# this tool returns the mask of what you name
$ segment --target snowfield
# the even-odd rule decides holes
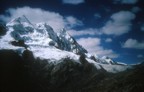
[[[56,64],[60,63],[64,58],[69,58],[73,60],[75,62],[81,64],[79,60],[80,56],[78,53],[84,54],[87,56],[86,60],[90,63],[94,64],[97,69],[104,69],[108,72],[116,73],[119,72],[124,71],[133,67],[128,65],[123,64],[119,65],[121,64],[116,63],[111,59],[104,56],[105,57],[100,58],[96,55],[92,55],[87,52],[82,46],[77,43],[75,39],[68,34],[64,29],[59,32],[60,33],[55,33],[54,31],[48,24],[44,23],[39,23],[35,25],[34,25],[24,16],[14,19],[6,25],[7,29],[8,29],[6,35],[2,36],[0,40],[0,47],[1,51],[3,49],[13,50],[20,54],[21,56],[23,52],[25,49],[31,50],[35,58],[39,58],[43,60],[43,59],[53,63]],[[25,42],[24,43],[26,46],[20,46],[19,42],[17,42],[21,40]],[[11,44],[11,42],[14,42],[19,44],[19,46],[14,46],[16,45]],[[96,61],[90,58],[93,56],[96,60]]]

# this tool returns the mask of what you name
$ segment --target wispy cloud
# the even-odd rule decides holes
[[[102,17],[101,16],[99,13],[95,13],[94,16],[97,20],[98,19]]]
[[[40,8],[33,8],[29,7],[25,6],[27,7],[15,8],[11,8],[5,11],[9,14],[10,14],[10,16],[6,16],[4,13],[4,15],[0,15],[0,19],[1,19],[6,22],[9,22],[11,19],[19,17],[23,15],[24,15],[33,23],[45,22],[49,24],[55,31],[59,30],[65,27],[69,27],[67,28],[71,27],[70,28],[75,26],[79,26],[83,24],[81,21],[72,16],[63,17],[63,16],[58,13],[54,12],[46,11]]]
[[[110,35],[114,35],[118,36],[129,32],[131,28],[132,23],[131,22],[134,18],[135,20],[135,14],[129,11],[122,11],[115,13],[112,15],[110,20],[106,23],[104,27],[102,27],[102,32],[105,34]]]
[[[62,0],[64,4],[71,4],[76,5],[86,2],[83,0]]]
[[[141,31],[144,31],[144,24],[142,24],[141,29]]]
[[[87,49],[89,53],[96,54],[99,56],[108,56],[112,58],[117,58],[119,55],[114,52],[113,50],[109,49],[105,49],[100,45],[101,43],[101,39],[97,38],[93,38],[89,37],[87,38],[81,38],[77,40],[79,44],[80,44],[85,48]]]
[[[125,4],[135,4],[139,1],[137,0],[114,0],[114,3],[118,3]]]
[[[86,29],[80,30],[76,30],[72,29],[67,31],[73,36],[84,36],[88,35],[89,36],[100,35],[101,34],[98,29],[94,28],[88,28]]]
[[[76,26],[82,26],[83,24],[83,22],[72,16],[69,16],[65,18],[67,24],[65,25],[71,28],[72,28]]]
[[[143,42],[139,42],[135,39],[127,39],[129,40],[125,40],[127,41],[123,44],[122,45],[123,48],[129,48],[140,49],[144,49],[144,40]]]
[[[141,11],[141,8],[140,8],[136,6],[134,7],[130,10],[134,13],[139,13],[137,12]]]
[[[137,55],[138,58],[143,58],[144,56],[141,54]]]
[[[10,16],[0,15],[0,18],[7,22],[9,22],[11,19],[19,17],[23,15],[27,15],[25,16],[33,23],[45,22],[49,24],[51,26],[56,30],[62,28],[60,27],[64,27],[65,24],[63,16],[62,16],[58,13],[54,12],[46,11],[39,8],[33,8],[29,7],[25,6],[27,7],[15,8],[11,8],[7,10],[6,10],[8,14],[9,12]]]
[[[108,38],[104,41],[108,42],[112,42],[112,39],[110,38]]]

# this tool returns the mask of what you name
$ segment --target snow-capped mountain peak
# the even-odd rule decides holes
[[[112,59],[107,56],[103,56],[101,59],[103,63],[110,64],[115,64],[115,63]]]
[[[55,32],[52,27],[51,27],[46,23],[38,23],[34,25],[35,24],[32,24],[24,15],[21,17],[19,17],[13,20],[7,24],[7,26],[10,31],[10,29],[14,30],[10,32],[10,33],[16,41],[17,40],[24,40],[26,45],[31,46],[29,45],[33,45],[37,46],[35,45],[39,46],[37,45],[46,46],[53,46],[62,50],[70,51],[76,53],[87,53],[87,52],[83,47],[78,44],[74,38],[69,35],[65,29],[63,29],[58,33]]]
[[[130,66],[118,65],[111,59],[107,57],[100,58],[96,55],[92,55],[88,53],[86,49],[85,49],[80,45],[77,42],[65,29],[63,29],[58,33],[55,32],[51,26],[50,26],[46,23],[42,23],[32,24],[24,15],[21,17],[17,17],[19,18],[14,19],[6,25],[7,29],[7,33],[3,37],[2,36],[0,40],[1,46],[0,44],[0,49],[8,49],[13,50],[19,53],[19,55],[22,55],[24,51],[28,49],[29,50],[32,52],[35,58],[39,58],[42,59],[47,60],[50,62],[54,62],[58,63],[63,59],[68,57],[78,63],[81,63],[80,60],[81,55],[85,55],[85,60],[89,63],[94,64],[97,69],[104,69],[109,72],[118,72],[126,70]]]
[[[71,53],[72,56],[73,52],[75,53],[79,53],[78,52],[85,53],[86,51],[83,47],[78,44],[66,31],[66,30],[63,29],[59,34],[54,32],[53,28],[51,27],[46,23],[42,23],[32,24],[24,15],[15,19],[14,19],[8,23],[7,24],[6,26],[8,30],[6,34],[0,40],[3,45],[0,46],[1,49],[12,49],[13,46],[15,49],[15,50],[19,48],[28,48],[35,53],[37,57],[42,56],[42,57],[48,55],[47,51],[50,47],[52,49],[55,49],[55,51],[53,50],[53,52],[62,52],[61,53],[63,52],[59,50],[62,50],[69,51],[68,53]],[[46,54],[47,55],[40,55],[42,52]],[[21,52],[25,49],[20,49],[23,50],[19,52]],[[67,55],[61,54],[62,55],[66,56]],[[67,52],[62,51],[65,53],[67,53]],[[52,58],[56,58],[58,57],[54,57]],[[45,53],[46,50],[47,52]],[[45,58],[47,59],[46,56]],[[83,49],[83,52],[82,51]],[[38,55],[40,56],[37,56]]]
[[[8,23],[7,24],[6,26],[12,26],[20,24],[25,26],[29,26],[33,24],[27,19],[28,18],[24,15],[23,15],[20,17],[16,18],[12,20]]]
[[[70,51],[78,54],[82,54],[83,52],[83,54],[88,52],[86,51],[88,50],[85,50],[82,46],[78,44],[76,40],[71,36],[70,35],[65,29],[62,29],[60,32],[59,34],[58,32],[59,42],[61,42],[60,44],[60,46],[62,50]],[[61,44],[61,43],[65,43],[63,44]]]

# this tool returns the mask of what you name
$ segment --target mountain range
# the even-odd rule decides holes
[[[87,50],[77,43],[77,41],[64,29],[60,30],[59,32],[55,32],[52,27],[45,23],[40,23],[34,24],[30,22],[26,16],[22,16],[14,19],[5,25],[1,25],[1,31],[2,33],[0,37],[0,75],[1,73],[0,80],[0,92],[8,92],[12,91],[19,92],[29,92],[33,91],[38,92],[144,92],[144,73],[142,69],[144,69],[143,63],[135,65],[129,65],[117,62],[106,56],[100,57],[90,54]]]

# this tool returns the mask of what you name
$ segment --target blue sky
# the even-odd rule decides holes
[[[2,0],[0,4],[0,20],[5,22],[9,22],[12,18],[14,18],[24,15],[22,14],[26,15],[29,20],[34,23],[42,22],[46,22],[53,27],[54,30],[57,31],[63,28],[65,28],[78,42],[80,44],[87,49],[90,53],[95,54],[96,54],[101,57],[102,56],[108,56],[114,59],[114,60],[130,64],[136,63],[140,62],[144,60],[144,5],[144,1],[142,0],[10,0]]]

